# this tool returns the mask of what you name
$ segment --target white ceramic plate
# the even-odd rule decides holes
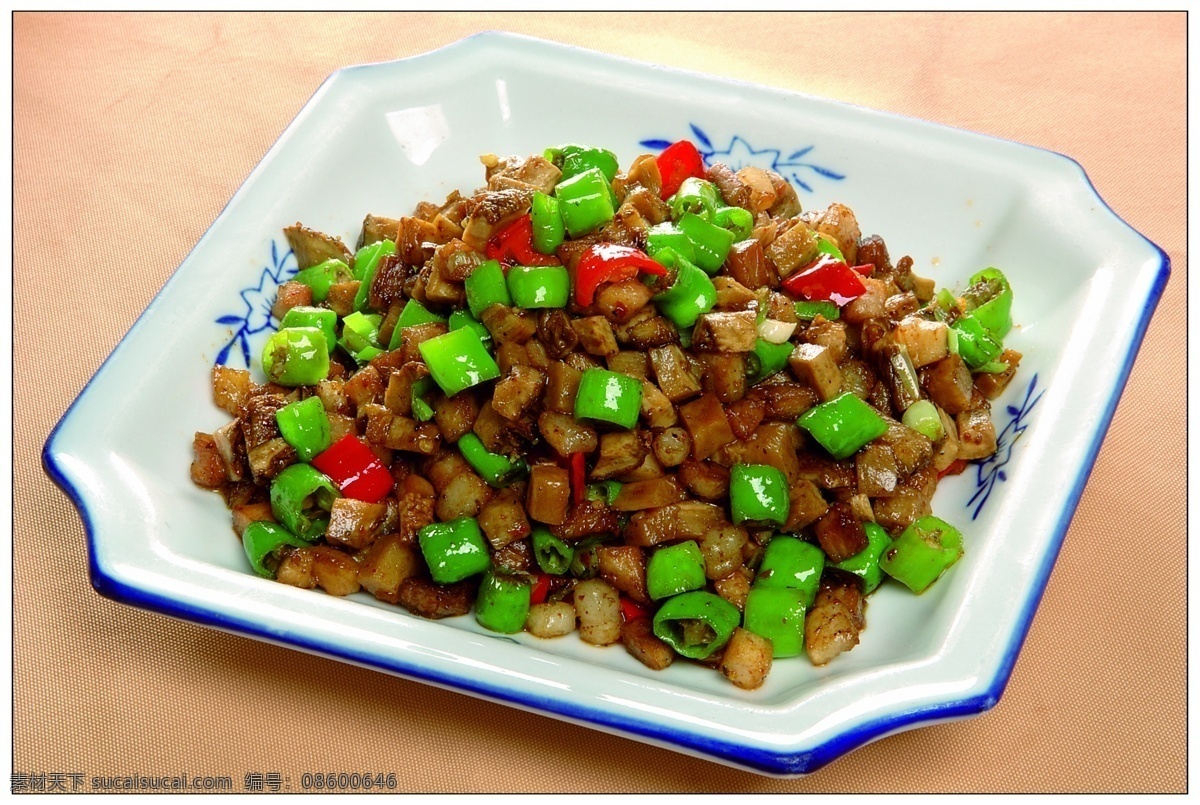
[[[484,34],[414,59],[339,70],[317,91],[76,400],[45,445],[44,466],[78,506],[88,531],[93,585],[112,598],[225,630],[329,656],[761,772],[804,774],[867,742],[916,726],[975,714],[994,706],[1003,690],[1167,274],[1167,256],[1110,212],[1074,161],[1042,150],[788,92],[668,70],[511,35]],[[623,163],[681,137],[693,139],[711,161],[776,168],[795,184],[806,209],[841,200],[855,210],[865,231],[884,235],[893,257],[913,255],[917,271],[952,286],[988,264],[1004,268],[1016,289],[1015,329],[1006,342],[1026,355],[1017,378],[993,408],[1002,445],[996,457],[941,485],[934,511],[964,529],[967,554],[958,566],[922,597],[887,584],[871,600],[862,644],[821,670],[801,658],[778,662],[762,690],[741,692],[710,669],[679,662],[664,672],[650,672],[619,648],[487,634],[469,617],[430,623],[361,593],[344,600],[259,579],[249,572],[219,497],[194,487],[188,476],[193,431],[212,431],[227,419],[210,401],[209,370],[216,360],[238,367],[261,350],[275,289],[296,267],[280,230],[296,220],[354,241],[364,214],[406,215],[417,202],[483,184],[479,153],[530,154],[559,142],[581,141],[610,147]]]

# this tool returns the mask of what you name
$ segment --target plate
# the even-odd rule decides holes
[[[868,741],[917,726],[981,713],[999,701],[1169,270],[1166,255],[1109,211],[1075,161],[1047,151],[789,92],[675,71],[522,37],[488,32],[416,58],[339,70],[319,88],[63,416],[44,448],[44,466],[77,506],[87,529],[92,583],[105,596],[209,626],[369,667],[766,774],[804,775]],[[479,154],[531,154],[560,142],[583,141],[611,148],[623,163],[683,137],[696,143],[708,161],[774,168],[793,182],[806,209],[840,201],[854,209],[865,231],[883,234],[894,259],[909,253],[918,272],[951,287],[988,264],[1004,268],[1016,290],[1015,329],[1006,342],[1025,355],[1018,377],[993,407],[1001,447],[996,456],[941,484],[933,510],[964,529],[967,556],[922,597],[888,584],[871,599],[862,644],[822,669],[798,659],[777,662],[764,688],[743,692],[709,669],[680,662],[663,672],[649,671],[617,646],[599,650],[571,637],[550,641],[485,633],[470,617],[428,622],[360,593],[344,600],[259,579],[249,572],[220,499],[191,485],[191,434],[222,426],[227,418],[212,404],[207,375],[214,362],[244,367],[274,326],[269,311],[276,287],[296,270],[281,229],[297,220],[354,242],[365,214],[406,215],[416,203],[483,184]]]

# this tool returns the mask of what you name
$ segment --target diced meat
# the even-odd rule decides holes
[[[906,346],[913,365],[918,368],[940,361],[949,354],[948,343],[948,326],[943,322],[930,321],[917,316],[910,316],[897,323],[892,333],[893,340]]]
[[[699,351],[726,353],[745,353],[753,351],[757,342],[756,313],[750,310],[735,312],[721,312],[702,314],[697,320],[693,334],[692,348]]]
[[[382,536],[375,541],[364,555],[358,569],[358,580],[362,588],[368,591],[378,599],[391,603],[398,603],[399,589],[403,581],[418,574],[422,565],[419,550],[412,545],[404,543],[396,533]]]
[[[586,499],[579,504],[569,508],[563,522],[551,526],[550,530],[553,535],[563,540],[574,540],[597,534],[611,534],[618,530],[618,515],[603,502]]]
[[[701,385],[691,371],[691,366],[682,350],[676,344],[650,349],[650,357],[658,386],[666,397],[673,403],[681,402],[701,393]]]
[[[721,673],[736,686],[745,690],[753,690],[761,687],[770,671],[773,659],[773,644],[770,640],[746,629],[738,627],[734,631],[723,652],[720,664]]]
[[[692,458],[698,461],[706,459],[721,448],[736,440],[720,401],[715,395],[707,394],[679,408],[679,414],[691,436],[692,444]]]
[[[729,480],[729,470],[711,461],[693,461],[689,460],[680,465],[678,472],[679,479],[692,495],[705,500],[714,501],[722,501],[728,496]]]
[[[822,400],[828,401],[839,395],[841,388],[842,375],[829,349],[817,344],[803,343],[797,345],[789,358],[789,364],[796,377],[806,383],[819,394]]]
[[[369,547],[378,535],[380,527],[386,514],[387,506],[382,503],[369,503],[351,498],[342,497],[334,500],[330,512],[330,518],[325,534],[326,540],[359,550]]]
[[[367,214],[364,220],[358,244],[360,248],[386,239],[397,243],[400,221],[396,219]]]
[[[646,456],[646,449],[635,430],[623,432],[607,433],[599,437],[599,457],[590,475],[593,480],[607,480],[624,474],[639,467]]]
[[[987,407],[978,407],[971,410],[959,413],[956,417],[959,444],[958,459],[967,460],[985,458],[995,453],[997,448],[997,438],[990,411]]]
[[[531,469],[527,488],[526,511],[529,517],[537,521],[552,525],[560,524],[565,520],[567,507],[570,497],[570,487],[569,474],[566,470],[551,464],[534,464]]]
[[[765,249],[765,256],[776,269],[779,278],[785,278],[813,261],[818,253],[818,239],[815,233],[802,223],[798,222],[778,237]]]
[[[832,562],[841,562],[859,553],[869,545],[863,525],[846,503],[834,503],[817,522],[814,531],[820,546]]]
[[[289,280],[280,285],[277,293],[277,297],[271,311],[272,316],[278,320],[282,320],[289,310],[295,307],[306,306],[311,306],[313,302],[312,290],[310,286],[293,280]]]
[[[941,408],[952,415],[964,412],[970,409],[974,385],[970,370],[958,354],[950,354],[922,373],[921,382],[930,399]]]
[[[619,350],[613,330],[608,320],[602,316],[592,316],[579,319],[575,319],[570,322],[578,337],[578,343],[588,354],[604,357],[616,356]]]
[[[476,585],[469,580],[448,585],[440,585],[420,577],[411,577],[402,581],[397,592],[397,603],[413,614],[428,619],[437,619],[465,615],[471,611]]]
[[[856,581],[828,573],[823,579],[812,608],[805,617],[805,641],[807,653],[814,665],[823,666],[839,655],[853,648],[859,641],[859,635],[865,624],[864,614],[865,600]]]
[[[634,600],[641,603],[649,603],[650,599],[646,589],[646,559],[644,550],[638,546],[623,545],[619,546],[600,546],[596,553],[599,573],[608,583]]]
[[[857,260],[858,245],[861,237],[861,232],[855,215],[851,209],[843,204],[836,203],[831,204],[822,217],[817,226],[817,231],[829,237],[835,242],[842,253],[848,265],[858,265]]]
[[[492,405],[499,414],[507,419],[513,420],[521,418],[539,398],[546,384],[546,375],[531,367],[518,365],[513,367],[507,376],[497,383],[493,391]]]
[[[627,483],[622,486],[612,505],[613,509],[620,511],[635,511],[662,507],[685,500],[685,493],[675,475],[669,475],[657,478]]]
[[[825,500],[817,486],[812,481],[805,479],[799,479],[791,485],[789,496],[789,511],[783,528],[785,532],[795,533],[817,521],[827,512],[829,505]]]
[[[330,236],[297,223],[283,230],[296,259],[298,270],[319,264],[329,259],[339,259],[348,265],[352,265],[352,255],[340,238]]]
[[[620,640],[630,655],[652,670],[662,670],[673,664],[675,652],[664,642],[654,634],[651,619],[646,616],[622,623],[620,630]]]
[[[483,506],[477,518],[481,529],[494,550],[499,549],[510,543],[530,535],[531,527],[520,499],[512,489],[503,489]]]

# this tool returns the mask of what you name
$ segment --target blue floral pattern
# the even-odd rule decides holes
[[[1010,462],[1015,444],[1030,424],[1026,420],[1045,391],[1037,392],[1038,375],[1034,374],[1026,390],[1023,401],[1018,405],[1007,405],[1005,410],[1010,420],[997,436],[997,450],[993,455],[976,463],[976,491],[967,503],[968,507],[974,506],[971,519],[977,519],[997,484],[1007,480],[1007,475],[1003,468]]]
[[[755,149],[746,139],[739,135],[733,135],[725,148],[718,149],[706,132],[693,122],[690,126],[698,150],[707,166],[720,161],[735,171],[750,166],[773,170],[788,179],[796,186],[807,192],[815,192],[809,182],[813,181],[813,176],[834,181],[842,181],[846,176],[831,169],[805,160],[816,146],[811,144],[795,150],[785,158],[782,150],[774,148]],[[640,146],[661,151],[672,144],[672,140],[658,139],[640,140]]]
[[[235,353],[241,355],[245,368],[249,368],[251,363],[250,337],[258,333],[277,330],[277,324],[272,315],[271,311],[277,297],[279,286],[295,275],[298,269],[292,250],[281,251],[275,240],[271,240],[271,262],[261,269],[256,285],[242,289],[238,294],[244,306],[240,312],[221,316],[215,320],[217,324],[233,327],[232,336],[216,356],[214,364],[224,366],[235,352],[234,347],[240,347]]]

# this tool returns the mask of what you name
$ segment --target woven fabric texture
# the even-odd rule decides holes
[[[1181,13],[677,15],[605,14],[16,14],[14,18],[14,742],[14,773],[92,777],[133,774],[229,775],[240,791],[248,773],[276,774],[296,791],[305,772],[394,771],[401,791],[791,792],[904,791],[1185,791],[1185,231],[1185,16]],[[504,29],[676,67],[794,90],[1028,143],[1073,156],[1117,214],[1168,252],[1173,270],[1006,692],[998,707],[982,717],[910,731],[869,745],[800,780],[768,779],[540,716],[144,612],[101,598],[89,585],[83,524],[73,506],[42,470],[39,450],[67,407],[322,80],[343,65],[413,56],[485,29]]]

